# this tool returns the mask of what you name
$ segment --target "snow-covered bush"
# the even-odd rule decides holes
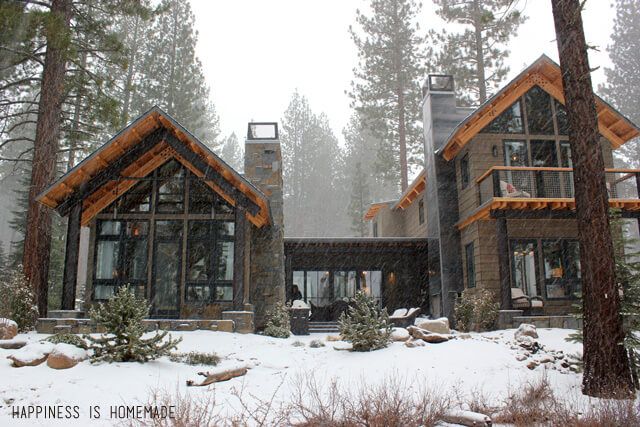
[[[389,343],[392,329],[386,309],[381,310],[375,300],[367,295],[360,291],[356,293],[353,305],[349,307],[348,311],[340,316],[339,323],[340,333],[345,341],[351,342],[354,351],[371,351],[386,347]]]
[[[190,365],[201,365],[216,366],[220,361],[220,357],[215,353],[206,353],[193,351],[186,353],[171,353],[169,357],[171,361],[180,363],[184,363]]]
[[[0,283],[0,318],[7,318],[15,321],[18,325],[18,331],[23,332],[33,329],[38,317],[38,311],[36,303],[35,295],[22,271],[22,266],[18,267],[10,271]]]
[[[181,339],[173,340],[170,335],[166,341],[167,331],[156,332],[154,336],[145,339],[141,338],[145,331],[145,327],[142,322],[148,315],[150,307],[146,300],[137,298],[132,290],[127,287],[121,287],[109,301],[91,309],[89,313],[91,318],[96,324],[105,328],[108,333],[96,338],[87,335],[83,337],[90,342],[90,350],[93,350],[92,362],[106,361],[111,362],[127,362],[131,361],[146,362],[168,354],[172,350],[176,348]]]
[[[272,337],[281,338],[287,338],[291,335],[290,328],[290,321],[287,307],[282,303],[277,303],[272,310],[267,313],[266,318],[266,325],[264,330],[264,334]]]
[[[60,334],[55,334],[43,340],[44,341],[49,342],[54,344],[63,343],[72,345],[86,350],[88,347],[86,341],[81,337],[77,335],[68,333],[58,333]]]
[[[484,331],[491,330],[496,328],[499,315],[499,304],[496,302],[494,294],[488,290],[483,289],[474,291],[466,290],[463,291],[461,297],[457,298],[454,309],[454,314],[456,322],[456,329],[463,331]]]

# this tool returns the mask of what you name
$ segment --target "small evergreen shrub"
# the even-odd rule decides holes
[[[325,344],[320,340],[312,340],[309,345],[312,348],[316,348],[325,347]]]
[[[456,329],[463,331],[485,331],[492,330],[496,328],[499,315],[499,304],[495,300],[494,294],[490,291],[485,289],[471,291],[467,289],[463,291],[461,297],[457,298],[454,308],[454,314],[456,322]]]
[[[186,353],[171,353],[169,357],[171,361],[180,363],[184,363],[190,365],[203,365],[214,366],[218,365],[220,361],[220,357],[215,353],[206,353],[194,351]]]
[[[155,336],[145,339],[141,337],[145,331],[145,327],[142,322],[148,315],[150,307],[146,300],[137,298],[132,290],[127,287],[121,287],[109,301],[91,309],[89,313],[91,318],[96,324],[105,328],[108,333],[96,338],[87,335],[83,337],[90,342],[89,349],[93,350],[92,362],[104,361],[109,362],[146,362],[169,354],[170,351],[176,348],[181,339],[173,340],[170,335],[166,341],[167,331],[156,332]]]
[[[0,318],[7,318],[15,321],[18,325],[18,331],[23,332],[31,330],[35,325],[38,316],[38,312],[35,295],[22,271],[22,266],[16,268],[11,270],[7,275],[0,283]]]
[[[87,350],[88,346],[85,340],[81,337],[77,335],[68,333],[58,333],[60,334],[55,334],[41,341],[49,342],[54,344],[63,343],[72,345]]]
[[[291,345],[295,347],[305,347],[305,344],[303,342],[299,341],[296,341],[291,344]]]
[[[290,328],[290,321],[287,306],[281,303],[276,304],[272,310],[267,313],[266,320],[266,325],[264,330],[264,334],[272,337],[281,338],[287,338],[291,335]]]
[[[345,341],[351,342],[354,351],[372,351],[386,347],[389,343],[392,329],[386,309],[380,310],[374,299],[368,296],[364,292],[358,291],[354,299],[354,304],[350,306],[347,312],[342,314],[339,319],[339,325],[340,333]]]

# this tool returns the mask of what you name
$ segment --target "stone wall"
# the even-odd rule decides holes
[[[280,144],[278,140],[247,140],[245,147],[245,177],[265,194],[269,200],[272,223],[259,229],[252,227],[251,233],[250,256],[250,278],[248,282],[250,301],[255,307],[255,326],[259,328],[264,327],[265,313],[278,302],[283,302],[285,298],[284,243],[283,194],[282,159]]]

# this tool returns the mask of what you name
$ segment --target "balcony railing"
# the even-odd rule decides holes
[[[476,180],[479,191],[479,200],[481,205],[494,198],[526,198],[549,199],[569,199],[574,198],[573,176],[573,168],[531,167],[515,167],[497,166],[490,169]],[[609,194],[609,199],[640,199],[640,170],[620,169],[605,169],[606,184]]]

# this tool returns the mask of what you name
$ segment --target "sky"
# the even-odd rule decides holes
[[[312,109],[317,113],[326,113],[337,137],[342,141],[342,131],[351,113],[349,97],[345,93],[353,77],[353,69],[357,64],[357,53],[348,31],[349,26],[355,23],[356,9],[367,11],[368,0],[191,0],[196,19],[196,28],[199,34],[197,53],[203,64],[205,75],[220,117],[223,136],[235,132],[243,140],[248,121],[279,121],[295,89],[308,98]],[[557,49],[550,0],[520,0],[518,7],[530,18],[519,28],[517,36],[510,41],[509,80],[543,53],[557,61]],[[589,53],[591,68],[600,67],[593,75],[594,86],[604,82],[603,68],[611,65],[605,50],[610,41],[615,11],[610,5],[611,0],[588,0],[583,15],[587,43],[600,49]],[[444,24],[436,14],[431,0],[424,0],[420,23],[421,29],[442,28]]]

